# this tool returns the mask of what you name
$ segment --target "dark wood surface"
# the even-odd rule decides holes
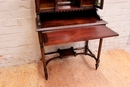
[[[35,0],[36,4],[37,19],[38,27],[40,27],[40,29],[37,29],[39,38],[39,42],[40,46],[42,59],[41,59],[43,63],[45,77],[47,81],[48,77],[47,67],[48,62],[56,58],[58,57],[55,57],[51,59],[50,59],[46,62],[44,50],[44,46],[61,44],[70,43],[68,42],[86,41],[85,50],[85,52],[83,53],[87,54],[92,57],[96,60],[96,69],[97,69],[99,65],[100,59],[99,60],[101,50],[102,42],[103,38],[109,37],[118,36],[118,34],[105,26],[106,24],[107,23],[103,21],[97,13],[97,8],[103,8],[103,1],[105,0]],[[89,49],[88,46],[88,40],[92,40],[93,39],[100,39],[99,44],[97,59],[95,56]],[[59,50],[60,57],[62,58],[62,56],[73,54],[76,56],[76,54],[73,49],[73,46],[72,48],[63,50]],[[70,3],[65,4],[66,1]],[[54,53],[56,52],[52,52],[50,53]],[[70,52],[69,54],[67,53]]]
[[[91,24],[89,23],[95,23],[101,21],[94,17],[70,17],[72,18],[68,17],[69,18],[64,17],[64,18],[53,19],[49,20],[45,20],[41,22],[41,28],[53,27],[64,26],[71,25],[84,24],[89,24],[87,23]]]
[[[63,44],[71,42],[81,41],[88,40],[97,39],[109,37],[118,36],[118,34],[104,25],[101,25],[99,26],[83,27],[76,28],[70,29],[66,29],[58,30],[50,32],[43,33],[44,40],[44,44],[45,46],[50,45]]]
[[[66,0],[66,1],[70,1],[71,3],[71,4],[67,6],[66,4],[61,6],[60,6],[57,4],[55,4],[59,1],[57,0],[35,0],[36,4],[36,9],[38,14],[41,12],[48,12],[63,11],[71,11],[76,10],[74,11],[79,10],[81,10],[93,8],[97,7],[97,8],[101,8],[102,10],[103,6],[103,1],[105,0],[101,0],[101,3],[98,3],[101,5],[97,6],[99,5],[94,3],[99,2],[96,0]],[[65,0],[59,0],[60,2],[64,2]]]
[[[54,6],[55,1],[53,0],[41,0],[40,5],[40,10],[53,9],[54,9],[55,5]]]
[[[92,9],[90,10],[76,11],[72,12],[74,11],[70,12],[72,11],[68,12],[64,12],[48,13],[41,13],[39,18],[40,24],[39,22],[40,26],[37,29],[37,31],[47,31],[60,29],[67,28],[83,27],[88,26],[92,26],[96,25],[107,24],[107,22],[106,22],[100,18],[100,16],[96,13],[96,9]]]
[[[81,0],[81,5],[84,6],[89,6],[89,5],[93,6],[93,2],[94,4],[93,0]]]
[[[71,55],[76,56],[76,52],[75,52],[73,47],[66,49],[58,49],[58,53],[59,53],[61,58],[65,57],[66,56],[70,56]]]

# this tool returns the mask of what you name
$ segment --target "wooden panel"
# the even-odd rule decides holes
[[[53,9],[54,9],[54,5],[55,1],[53,0],[39,0],[41,1],[40,4],[40,10]]]
[[[93,0],[81,0],[81,5],[84,6],[93,6]]]
[[[63,18],[59,18],[55,19],[47,20],[42,21],[42,28],[51,27],[63,26],[70,25],[84,24],[91,23],[95,23],[99,21],[101,21],[96,18],[92,17],[67,17],[69,18],[65,17]]]
[[[66,43],[80,41],[87,40],[96,39],[110,37],[114,36],[118,36],[118,34],[107,27],[103,25],[98,26],[84,27],[77,28],[60,30],[54,31],[43,33],[44,40],[45,46],[49,45],[53,45]]]

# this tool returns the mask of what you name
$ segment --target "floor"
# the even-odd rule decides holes
[[[124,47],[127,52],[130,53],[130,42],[127,46],[126,44],[126,47]]]
[[[0,87],[130,87],[130,54],[126,52],[126,51],[122,49],[117,49],[119,50],[114,50],[102,52],[101,57],[100,65],[98,69],[99,70],[95,70],[95,60],[92,58],[87,56],[81,55],[76,56],[78,57],[70,57],[62,59],[57,59],[52,61],[48,64],[48,68],[49,78],[47,82],[44,78],[43,70],[41,62],[37,63],[28,64],[20,66],[9,67],[5,68],[0,68]]]

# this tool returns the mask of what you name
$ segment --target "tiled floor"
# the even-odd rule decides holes
[[[95,60],[87,56],[81,55],[83,56],[78,55],[77,57],[70,57],[63,59],[58,59],[51,61],[48,65],[48,69],[49,79],[46,81],[44,78],[42,63],[36,63],[28,64],[20,66],[10,67],[4,68],[0,68],[0,87],[129,87],[130,85],[130,53],[129,55],[126,51],[119,49],[121,50],[114,50],[103,52],[102,51],[100,65],[98,69],[99,70],[95,70]]]

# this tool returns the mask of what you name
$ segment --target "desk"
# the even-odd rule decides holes
[[[86,41],[86,45],[84,47],[85,50],[84,53],[80,53],[78,54],[83,54],[88,55],[95,59],[96,61],[96,65],[95,63],[96,69],[97,69],[99,65],[100,60],[100,56],[102,44],[103,38],[114,37],[114,36],[118,36],[118,34],[104,25],[98,25],[94,26],[79,27],[73,28],[67,28],[51,31],[38,31],[40,47],[41,49],[42,59],[44,68],[45,78],[48,79],[47,66],[48,63],[52,60],[59,57],[61,58],[65,55],[61,53],[64,53],[68,55],[74,54],[76,57],[77,53],[73,51],[77,49],[83,49],[81,48],[74,48],[72,47],[69,49],[62,50],[58,49],[59,50],[55,52],[45,53],[44,48],[44,46],[55,45],[59,44],[63,44],[73,42],[82,41]],[[99,45],[98,50],[97,57],[92,53],[88,46],[88,42],[89,40],[93,40],[94,39],[100,39],[99,41]],[[53,58],[47,61],[46,62],[45,55],[55,53],[57,52],[61,55],[60,56]],[[68,53],[69,52],[71,53]]]

